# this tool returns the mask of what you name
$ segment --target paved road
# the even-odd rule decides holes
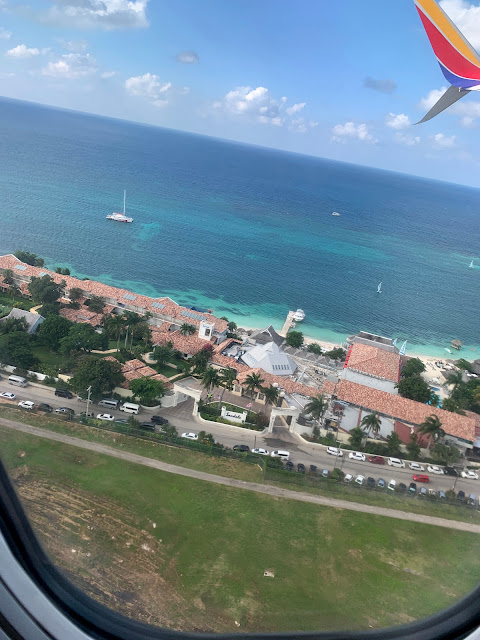
[[[273,433],[264,435],[249,430],[216,423],[205,423],[199,418],[192,415],[193,399],[190,399],[173,408],[162,408],[159,413],[177,427],[179,434],[185,431],[197,433],[203,430],[212,433],[215,438],[227,447],[232,447],[236,444],[247,444],[250,448],[257,447],[265,448],[269,451],[280,449],[288,450],[294,463],[304,463],[308,469],[309,465],[314,464],[320,469],[332,470],[336,466],[341,466],[344,472],[367,477],[382,478],[388,483],[392,479],[409,485],[412,480],[413,472],[409,469],[399,469],[384,465],[373,465],[369,463],[349,460],[347,451],[343,460],[338,460],[327,454],[324,448],[307,443],[295,434],[290,433],[285,427],[275,427]],[[54,407],[70,407],[77,413],[86,409],[86,404],[75,399],[69,400],[54,396],[54,389],[46,387],[13,387],[5,378],[0,381],[0,391],[14,392],[17,397],[13,404],[17,405],[19,400],[31,400],[35,402],[46,402]],[[430,475],[429,488],[446,491],[453,488],[456,478]],[[463,490],[468,496],[471,492],[478,497],[480,493],[480,480],[469,480],[458,478],[455,487],[455,491]],[[119,418],[128,418],[126,413],[102,408],[95,404],[91,404],[89,410],[96,414],[103,412],[109,413]],[[141,420],[149,421],[151,413],[143,412],[137,417]],[[421,485],[417,482],[417,491]]]
[[[289,499],[320,505],[383,516],[392,518],[480,534],[480,525],[390,509],[299,492],[273,486],[247,482],[236,479],[219,476],[163,462],[128,452],[121,451],[99,443],[86,441],[73,437],[24,424],[16,421],[0,418],[0,424],[9,428],[36,436],[63,443],[130,462],[157,469],[162,471],[234,488],[265,494],[273,497]]]

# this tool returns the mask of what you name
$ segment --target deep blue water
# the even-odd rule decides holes
[[[0,100],[0,191],[2,198],[0,236],[0,252],[27,249],[47,258],[48,265],[70,266],[76,273],[151,294],[169,295],[181,303],[212,307],[218,315],[226,314],[245,326],[259,326],[271,320],[279,329],[289,308],[303,307],[308,317],[302,329],[309,335],[333,340],[362,328],[407,340],[416,352],[442,352],[454,337],[480,352],[480,190],[310,157],[233,143],[200,136],[6,100]],[[127,211],[135,220],[131,226],[106,221],[105,215],[122,207],[123,188],[127,190]],[[476,268],[468,269],[471,259],[476,257]],[[375,294],[381,280],[383,294]]]

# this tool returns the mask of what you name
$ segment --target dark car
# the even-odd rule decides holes
[[[367,488],[375,488],[375,480],[373,477],[369,477],[367,478],[367,482],[366,484]]]
[[[158,415],[153,415],[151,418],[151,422],[155,424],[162,425],[166,425],[168,424],[168,420]]]
[[[298,463],[297,466],[297,471],[300,473],[305,473],[306,469],[305,470],[305,465],[302,463]]]
[[[246,452],[250,451],[250,449],[248,445],[240,444],[238,444],[233,446],[233,450],[235,451]]]
[[[403,493],[407,490],[407,487],[405,483],[400,483],[398,486],[398,492]]]
[[[292,471],[294,467],[294,463],[288,460],[289,461],[286,461],[285,466],[288,471]]]
[[[55,395],[59,397],[67,398],[68,399],[72,399],[73,397],[73,393],[66,389],[55,389]]]
[[[317,472],[317,466],[312,464],[311,464],[309,468],[310,472],[314,474],[318,473]]]
[[[155,425],[151,423],[147,422],[142,422],[144,423],[140,423],[140,428],[144,430],[153,431],[151,432],[155,431]]]
[[[373,456],[369,456],[368,459],[369,462],[375,464],[385,464],[385,460],[382,456],[378,456],[374,455]]]
[[[460,502],[464,502],[465,500],[465,492],[462,490],[460,490],[457,495],[456,500]]]
[[[409,491],[415,494],[416,494],[417,490],[417,486],[415,482],[411,482],[409,486]]]
[[[37,408],[40,411],[50,413],[54,410],[53,409],[49,404],[45,403],[40,403]]]
[[[116,418],[114,422],[117,424],[125,424],[125,425],[129,424],[127,419],[119,418],[117,420]]]
[[[458,477],[459,473],[458,472],[455,468],[447,466],[445,466],[444,469],[444,473],[447,475],[455,477]]]

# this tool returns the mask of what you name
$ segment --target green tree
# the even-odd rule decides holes
[[[91,386],[91,399],[97,400],[111,393],[115,387],[125,380],[121,370],[121,364],[116,361],[108,361],[104,359],[84,356],[80,359],[70,383],[74,391],[83,397],[86,397],[88,387]]]
[[[55,272],[61,275],[67,275],[67,276],[71,275],[70,269],[69,268],[57,267],[55,268]]]
[[[210,446],[214,446],[216,443],[214,438],[212,434],[203,430],[198,433],[198,441],[202,444]]]
[[[472,371],[472,366],[470,362],[463,358],[461,358],[455,362],[455,364],[457,368],[465,371],[470,372]]]
[[[441,400],[440,396],[436,394],[433,390],[431,390],[430,397],[428,404],[430,404],[430,406],[438,407],[441,401]]]
[[[442,403],[442,409],[455,413],[457,413],[461,415],[465,415],[465,411],[462,410],[459,406],[455,399],[451,398],[445,398]]]
[[[123,315],[125,319],[126,326],[126,330],[124,348],[127,349],[127,345],[129,336],[129,332],[131,332],[131,337],[133,341],[133,336],[134,330],[136,326],[143,322],[143,318],[138,314],[134,312],[129,311],[125,311]]]
[[[166,388],[164,382],[160,380],[155,380],[150,377],[141,377],[143,378],[134,379],[130,384],[130,389],[135,396],[139,398],[141,404],[148,406],[159,405],[159,399],[165,395]]]
[[[402,370],[402,377],[410,377],[415,375],[419,375],[426,370],[424,363],[418,358],[410,358]]]
[[[83,297],[83,292],[81,288],[77,287],[72,287],[74,288],[69,289],[68,293],[71,300],[74,302],[78,301],[79,299]]]
[[[36,254],[25,251],[18,250],[14,254],[20,261],[33,266],[40,267],[44,267],[44,259],[37,256]]]
[[[220,383],[220,376],[217,370],[212,367],[207,367],[203,373],[201,380],[201,384],[208,394],[214,387],[218,387]]]
[[[420,456],[421,452],[421,448],[418,442],[418,437],[416,433],[412,432],[410,439],[406,446],[407,454],[408,452],[409,459],[414,460],[418,460]]]
[[[402,397],[424,403],[427,403],[431,398],[431,390],[427,382],[418,375],[413,375],[408,377],[404,377],[395,385],[399,393]]]
[[[189,361],[190,367],[193,373],[200,374],[204,372],[207,367],[209,356],[208,352],[202,349],[200,351],[193,355]]]
[[[88,306],[89,310],[96,313],[102,313],[105,305],[105,302],[103,298],[99,296],[94,295],[89,299]]]
[[[288,332],[285,339],[288,346],[295,348],[299,348],[303,345],[304,341],[304,337],[302,332],[293,330]]]
[[[366,443],[371,432],[373,432],[375,436],[379,433],[381,424],[381,419],[378,413],[375,411],[371,413],[366,415],[362,419],[360,424],[362,429],[366,435],[365,442]]]
[[[73,325],[69,320],[59,315],[49,315],[40,326],[38,332],[38,339],[54,351],[58,351],[60,347],[60,340],[69,334],[69,332]]]
[[[346,351],[342,348],[340,347],[329,351],[325,353],[325,355],[334,360],[344,360],[346,356]]]
[[[34,301],[40,304],[55,303],[63,294],[63,287],[52,279],[50,275],[47,274],[41,277],[32,277],[28,285],[28,289]]]
[[[455,447],[439,443],[436,443],[431,452],[431,455],[437,463],[445,465],[449,465],[453,464],[459,460],[461,455],[458,449]]]
[[[8,285],[13,285],[14,283],[13,270],[9,269],[4,269],[2,273],[3,277],[4,283]]]
[[[444,386],[452,386],[452,394],[456,391],[464,384],[463,379],[463,371],[456,371],[451,373],[447,376],[445,381]]]
[[[252,372],[246,376],[244,384],[246,390],[250,392],[251,397],[253,402],[253,394],[255,390],[261,390],[264,379],[262,379],[260,374]]]
[[[50,315],[58,315],[59,313],[60,308],[58,303],[46,303],[36,311],[45,318],[46,318]]]
[[[25,331],[17,331],[0,336],[0,362],[9,365],[24,369],[31,370],[40,363],[32,351],[32,339]]]
[[[237,324],[233,321],[229,321],[227,325],[230,332],[235,332],[237,328]]]
[[[197,330],[195,326],[189,323],[183,323],[180,327],[180,333],[185,336],[189,336],[196,333],[196,329]]]
[[[304,408],[304,412],[307,416],[309,414],[318,422],[320,422],[324,415],[328,407],[328,403],[322,394],[318,394],[318,395],[310,398],[310,402],[306,404]]]
[[[219,385],[223,388],[220,399],[219,404],[221,403],[225,390],[232,391],[237,377],[237,371],[229,366],[220,371],[219,378]]]
[[[111,316],[106,314],[102,318],[102,325],[106,331],[108,336],[113,339],[117,339],[117,347],[116,345],[117,353],[119,350],[119,344],[121,336],[126,329],[126,321],[123,315],[113,315]]]
[[[361,448],[363,443],[364,435],[364,431],[359,427],[354,427],[350,432],[349,443],[352,448],[357,450]]]
[[[21,331],[27,331],[27,324],[25,318],[12,318],[4,318],[0,323],[0,334],[6,334]]]
[[[88,353],[95,349],[95,350],[99,350],[105,347],[108,339],[106,335],[102,335],[96,332],[90,324],[73,324],[69,330],[69,334],[60,340],[60,351],[65,354],[69,354],[76,351],[79,352],[83,351]]]
[[[393,432],[386,437],[386,455],[391,456],[397,457],[401,455],[401,440],[396,432]]]
[[[424,422],[420,425],[418,429],[418,433],[422,435],[429,436],[428,445],[427,444],[426,454],[427,456],[433,441],[437,441],[440,437],[444,436],[444,432],[442,428],[442,424],[440,420],[437,415],[433,414],[426,418]]]
[[[322,349],[319,344],[315,343],[309,343],[307,347],[307,351],[313,353],[317,355],[321,355],[323,353]]]
[[[159,345],[154,348],[153,353],[153,358],[158,365],[162,366],[171,361],[174,356],[174,352],[172,343],[170,342],[163,345]]]
[[[266,403],[269,404],[276,405],[280,396],[280,389],[271,385],[268,387],[262,387],[262,391],[265,396]]]
[[[169,438],[170,438],[174,439],[178,437],[178,433],[176,428],[172,425],[168,424],[164,425],[161,425],[161,430],[163,434]]]

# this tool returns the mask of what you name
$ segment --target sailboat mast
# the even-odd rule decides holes
[[[126,194],[126,190],[124,190],[124,198],[123,211],[123,215],[125,215],[125,210]]]

